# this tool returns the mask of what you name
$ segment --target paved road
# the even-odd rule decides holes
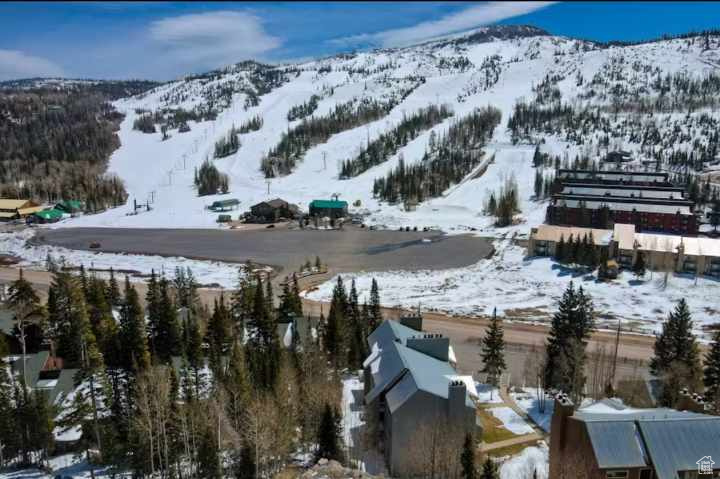
[[[439,269],[467,266],[493,254],[492,240],[466,235],[448,236],[440,232],[404,232],[385,230],[374,231],[349,226],[342,230],[327,231],[290,229],[283,228],[251,230],[168,229],[96,228],[65,228],[40,231],[35,241],[76,249],[90,250],[90,243],[100,243],[99,251],[126,253],[153,254],[235,262],[251,261],[276,267],[280,271],[295,271],[308,259],[313,260],[317,254],[330,267],[332,272]]]

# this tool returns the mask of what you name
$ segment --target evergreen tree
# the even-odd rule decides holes
[[[637,251],[635,260],[633,264],[633,272],[636,277],[640,278],[645,276],[646,268],[643,251]]]
[[[213,313],[209,321],[207,330],[206,339],[209,346],[209,357],[211,368],[218,377],[221,370],[221,362],[222,358],[229,350],[231,338],[231,322],[230,313],[225,304],[224,296],[221,292],[220,299],[215,301]]]
[[[367,354],[365,336],[366,338],[365,330],[361,321],[361,316],[355,280],[353,278],[348,301],[348,326],[347,330],[348,356],[348,365],[355,369],[361,368],[362,363]]]
[[[706,355],[704,363],[705,364],[704,373],[704,385],[706,389],[706,395],[708,400],[720,406],[720,329],[714,333],[712,344]],[[720,410],[715,411],[720,413]]]
[[[169,290],[169,282],[166,278],[162,277],[157,284],[156,309],[156,318],[150,321],[152,342],[155,347],[155,353],[158,359],[164,363],[169,363],[172,356],[179,354],[180,344],[180,330],[177,315],[177,309]],[[148,308],[150,313],[150,304]]]
[[[693,322],[686,301],[681,299],[673,312],[669,314],[667,321],[663,324],[662,333],[655,338],[654,355],[650,362],[650,372],[662,380],[663,389],[660,401],[664,406],[673,407],[677,401],[680,390],[686,387],[692,391],[698,391],[702,374],[699,349],[696,339],[692,331]]]
[[[57,347],[56,351],[57,355],[63,358],[67,367],[77,367],[81,364],[83,345],[85,341],[95,344],[95,338],[90,325],[85,298],[79,281],[69,273],[60,271],[55,273],[50,287],[53,291],[53,301],[48,306],[49,321],[51,328],[51,333],[56,342]]]
[[[144,316],[137,291],[130,283],[128,276],[125,277],[124,298],[120,311],[120,333],[121,353],[122,357],[121,364],[126,370],[136,374],[147,369],[150,363],[150,356],[147,341],[147,335],[144,322]]]
[[[554,259],[559,263],[564,263],[565,259],[565,244],[564,235],[561,234],[560,240],[557,242],[555,252]]]
[[[249,336],[246,347],[246,352],[253,384],[260,389],[271,390],[275,387],[280,365],[280,347],[277,332],[277,324],[270,308],[271,303],[266,300],[262,280],[258,275],[254,288],[253,312],[250,324]],[[266,289],[271,292],[271,288]]]
[[[346,350],[345,340],[346,336],[346,324],[347,298],[342,279],[340,275],[334,288],[329,312],[326,321],[324,331],[323,344],[330,360],[335,364],[340,364],[340,360],[345,358],[343,354]]]
[[[481,473],[478,479],[500,479],[498,468],[494,461],[488,456],[483,464]]]
[[[483,363],[483,368],[481,372],[487,375],[487,380],[489,384],[498,387],[500,378],[506,367],[504,356],[504,350],[505,346],[503,329],[500,320],[497,316],[495,308],[490,324],[482,340],[481,351],[481,355]]]
[[[207,427],[199,439],[199,446],[197,454],[198,472],[200,477],[210,479],[222,479],[222,472],[220,464],[220,459],[217,441],[217,437],[214,433],[212,427]]]
[[[478,479],[478,474],[475,462],[475,446],[472,434],[467,433],[464,440],[463,449],[460,459],[462,470],[461,475],[462,479]]]
[[[587,340],[594,327],[594,310],[591,298],[585,293],[581,287],[575,290],[572,281],[565,291],[556,312],[553,317],[546,347],[545,384],[549,387],[557,388],[577,397],[582,391],[584,384],[584,365]]]
[[[378,284],[375,278],[372,279],[370,294],[369,313],[369,318],[368,331],[371,332],[375,330],[379,326],[382,321],[381,307]]]
[[[318,447],[315,454],[316,460],[323,458],[343,462],[343,456],[341,446],[341,438],[342,430],[340,422],[340,416],[326,401],[317,433],[317,443]]]
[[[257,467],[255,463],[255,458],[254,449],[250,443],[246,440],[242,444],[236,469],[235,475],[236,479],[257,479]]]
[[[106,294],[107,300],[111,307],[116,307],[121,306],[122,300],[120,293],[119,287],[117,281],[115,277],[113,268],[111,266],[110,271],[110,277],[108,283],[107,290]]]

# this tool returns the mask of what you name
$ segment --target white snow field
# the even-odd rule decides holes
[[[545,443],[541,442],[538,447],[530,447],[526,448],[519,454],[505,461],[500,468],[500,479],[532,479],[534,471],[537,475],[537,479],[548,479],[549,473],[549,449]]]
[[[533,431],[532,427],[526,423],[524,419],[519,416],[514,410],[509,407],[493,407],[486,410],[491,413],[496,418],[502,421],[504,428],[517,435],[531,434]]]
[[[593,298],[600,327],[614,328],[620,318],[625,324],[624,329],[648,333],[660,330],[660,324],[681,298],[685,298],[689,305],[698,335],[703,333],[700,326],[718,322],[720,282],[710,279],[671,275],[667,287],[663,287],[663,275],[647,273],[645,280],[638,281],[632,274],[625,272],[612,282],[597,282],[594,277],[576,276],[549,258],[527,258],[525,249],[509,240],[495,240],[496,253],[489,259],[484,259],[468,267],[434,271],[367,272],[344,276],[343,280],[355,279],[359,295],[363,298],[369,291],[374,277],[378,282],[383,305],[412,308],[421,303],[422,309],[469,315],[490,315],[495,307],[499,314],[514,319],[529,321],[546,321],[556,309],[559,300],[570,282],[576,287],[582,286]],[[337,278],[333,278],[307,294],[309,299],[328,301]]]
[[[554,400],[551,396],[545,395],[545,399],[543,411],[540,410],[540,403],[538,399],[538,393],[537,388],[525,387],[522,392],[511,392],[511,396],[522,410],[526,412],[531,419],[543,430],[550,433],[551,421],[554,409]],[[539,394],[545,394],[542,390]]]

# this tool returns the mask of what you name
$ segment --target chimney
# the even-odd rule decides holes
[[[447,362],[449,359],[449,346],[450,348],[449,338],[445,337],[440,334],[427,333],[419,336],[408,338],[406,341],[406,346],[410,348],[430,356],[436,359]]]
[[[405,326],[418,331],[422,331],[422,316],[419,314],[414,315],[402,316],[400,319],[400,323]]]
[[[466,413],[465,403],[467,391],[465,383],[460,380],[451,380],[448,385],[448,421],[454,426],[462,423]]]
[[[554,402],[554,409],[551,421],[551,428],[552,432],[550,440],[550,466],[549,477],[554,478],[561,477],[560,472],[563,461],[563,455],[565,447],[566,437],[565,438],[568,419],[574,414],[574,404],[566,394],[562,393],[558,393],[555,397]]]

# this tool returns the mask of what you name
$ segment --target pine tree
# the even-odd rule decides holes
[[[44,316],[44,312],[41,307],[40,300],[31,283],[24,278],[23,271],[24,270],[20,269],[18,279],[12,282],[8,290],[8,296],[6,304],[13,313],[15,325],[14,324],[13,333],[20,342],[23,359],[22,368],[22,374],[23,384],[26,384],[25,375],[25,358],[27,353],[28,345],[34,342],[39,342],[40,338],[36,338],[36,341],[32,341],[28,327],[31,319]]]
[[[243,427],[243,419],[250,401],[251,395],[251,385],[246,363],[244,351],[241,343],[237,340],[233,342],[227,369],[223,381],[228,397],[227,411],[228,416],[236,431],[241,431]]]
[[[250,443],[246,440],[242,444],[236,468],[235,475],[236,479],[257,479],[257,466],[255,463],[255,458],[254,449]]]
[[[121,353],[122,357],[121,364],[127,370],[135,374],[145,370],[149,367],[150,362],[150,358],[147,341],[147,335],[144,322],[144,316],[137,291],[130,283],[129,279],[126,275],[125,281],[124,298],[120,311],[120,333]]]
[[[554,387],[575,396],[581,393],[584,383],[584,365],[587,340],[594,327],[594,309],[592,300],[581,287],[575,290],[572,281],[565,291],[556,312],[553,317],[546,347],[545,384],[549,387]]]
[[[564,235],[561,234],[560,240],[557,242],[555,252],[554,258],[556,262],[561,263],[565,263],[565,244]]]
[[[334,288],[330,308],[325,326],[324,335],[324,346],[331,361],[335,364],[340,364],[340,360],[345,358],[343,354],[346,350],[345,340],[346,336],[346,324],[347,298],[341,276],[340,275]]]
[[[478,474],[475,462],[475,446],[473,438],[471,434],[467,433],[464,440],[463,449],[460,459],[462,470],[461,475],[462,479],[478,479]]]
[[[164,363],[169,363],[172,356],[180,354],[180,330],[177,315],[177,309],[169,290],[169,281],[164,277],[158,282],[157,289],[157,316],[154,321],[151,321],[151,332],[156,355],[159,360]]]
[[[318,447],[315,454],[316,460],[323,458],[330,460],[344,461],[340,443],[342,431],[340,423],[340,416],[326,401],[317,433],[317,441]]]
[[[654,355],[650,362],[650,372],[661,380],[664,385],[660,401],[664,406],[673,407],[677,401],[679,391],[686,387],[693,391],[698,391],[702,374],[699,349],[696,339],[692,331],[693,322],[686,301],[681,299],[673,312],[669,314],[667,321],[663,325],[662,333],[655,338]]]
[[[346,332],[348,336],[347,338],[348,350],[348,365],[355,369],[359,369],[367,353],[365,346],[365,331],[361,322],[361,317],[355,280],[351,280],[351,287],[348,302],[348,327]]]
[[[499,381],[503,371],[507,368],[504,357],[504,350],[505,346],[503,329],[500,320],[497,316],[495,308],[490,324],[482,341],[482,346],[481,355],[483,363],[483,368],[481,372],[487,375],[488,383],[495,387],[499,387]]]
[[[108,283],[106,294],[107,300],[111,307],[116,307],[121,306],[121,297],[119,287],[117,281],[115,277],[113,268],[111,266],[110,271],[110,277]]]
[[[369,318],[368,331],[371,332],[375,330],[379,326],[382,321],[381,305],[378,284],[375,278],[372,279],[370,294],[369,313]]]
[[[199,446],[197,454],[198,472],[200,477],[211,479],[220,479],[222,475],[220,464],[219,453],[217,441],[217,437],[214,433],[212,427],[206,427],[204,433],[200,436]]]
[[[488,456],[483,464],[481,473],[478,479],[500,479],[498,468],[494,461]]]
[[[714,333],[712,344],[706,355],[704,363],[705,364],[704,373],[704,385],[706,389],[706,395],[708,400],[720,406],[720,329]],[[715,412],[720,412],[719,410]]]
[[[646,272],[646,268],[643,251],[637,251],[635,260],[633,264],[633,272],[637,278],[644,277]]]
[[[225,304],[224,295],[221,293],[219,300],[215,301],[213,313],[208,323],[206,338],[209,348],[209,358],[211,368],[218,377],[220,374],[222,357],[229,351],[231,336],[231,325],[230,314]]]

